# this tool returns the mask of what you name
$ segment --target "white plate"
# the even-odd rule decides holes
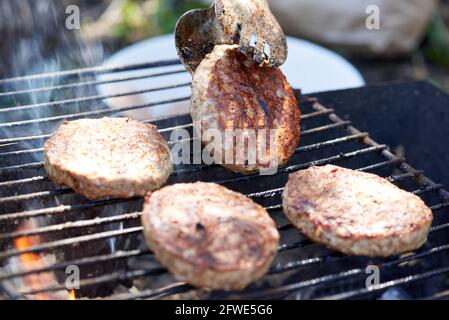
[[[293,88],[300,88],[304,94],[309,93],[336,90],[363,86],[365,83],[362,76],[353,65],[343,58],[331,51],[306,41],[294,38],[287,37],[289,52],[288,58],[282,69]],[[135,44],[120,51],[113,55],[105,62],[105,66],[117,66],[135,63],[140,63],[170,59],[177,59],[173,35],[167,35],[149,39]],[[97,86],[100,93],[105,95],[142,90],[189,82],[192,77],[186,72],[181,74],[101,85]],[[190,96],[190,87],[185,87],[106,100],[111,107],[122,107],[155,102]],[[149,119],[188,112],[188,101],[173,104],[169,104],[126,112],[125,115],[138,119]],[[182,65],[169,67],[141,70],[110,75],[102,75],[101,80],[119,77],[126,77],[182,69]]]

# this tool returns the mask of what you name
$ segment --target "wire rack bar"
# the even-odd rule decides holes
[[[8,213],[0,215],[0,221],[4,222],[10,220],[15,221],[13,220],[33,218],[41,216],[45,216],[61,214],[74,211],[81,210],[91,209],[97,207],[123,203],[133,201],[129,199],[114,199],[112,200],[107,200],[92,202],[85,204],[61,205],[56,207],[52,207],[40,209],[30,210],[12,213]]]
[[[141,212],[134,212],[136,213],[131,213],[119,215],[103,218],[97,218],[89,220],[70,221],[60,224],[37,228],[31,230],[15,231],[17,232],[5,233],[0,235],[0,240],[22,237],[27,236],[31,236],[47,234],[53,232],[59,232],[77,228],[83,228],[90,227],[119,222],[123,222],[129,220],[134,220],[140,218],[142,214]]]
[[[137,95],[159,91],[162,91],[186,87],[191,85],[191,82],[185,82],[183,83],[166,86],[145,89],[126,92],[120,93],[101,95],[96,95],[84,97],[80,97],[68,99],[34,104],[3,108],[0,109],[0,113],[4,113],[22,111],[31,110],[39,108],[53,107],[57,107],[74,104],[97,101],[114,98]]]
[[[31,163],[24,164],[9,166],[0,168],[0,172],[4,173],[10,171],[19,171],[25,169],[37,169],[43,166],[44,163],[42,162],[35,162]]]
[[[402,160],[394,154],[386,147],[382,152],[383,156],[390,160]],[[436,185],[436,183],[423,175],[420,175],[418,178],[421,185],[429,186]],[[402,171],[406,172],[416,172],[417,170],[411,166],[404,162],[402,162],[399,167]],[[345,121],[334,113],[329,115],[329,119],[335,123],[341,123]],[[441,198],[448,202],[449,202],[449,192],[444,189],[440,189],[439,192]],[[366,137],[364,142],[368,145],[375,146],[379,146],[379,144],[368,136]],[[313,103],[313,108],[318,111],[323,111],[328,109],[323,106],[318,102]],[[347,129],[350,134],[357,134],[361,133],[358,129],[348,124]]]
[[[60,247],[73,245],[86,242],[104,239],[127,235],[134,233],[138,233],[143,231],[143,227],[134,227],[121,230],[102,232],[91,235],[88,235],[71,238],[49,242],[37,245],[24,249],[18,250],[14,249],[1,252],[0,255],[0,259],[10,258],[10,257],[19,255],[27,253],[37,253],[48,250],[53,249]]]
[[[0,98],[5,97],[13,97],[19,95],[29,95],[37,93],[48,92],[52,92],[71,89],[85,87],[90,87],[121,82],[125,82],[146,79],[165,76],[178,74],[183,73],[187,73],[185,69],[178,70],[165,72],[163,72],[146,74],[137,76],[121,77],[113,78],[115,79],[105,80],[83,81],[61,85],[50,86],[44,87],[19,90],[4,92],[0,92]]]
[[[94,285],[116,281],[132,280],[133,279],[140,278],[145,276],[156,275],[162,272],[166,271],[160,268],[154,268],[156,269],[148,270],[123,271],[110,274],[106,274],[98,277],[92,278],[83,279],[79,281],[79,286],[85,288]],[[59,284],[41,289],[23,291],[19,292],[23,295],[34,295],[38,293],[45,293],[61,291],[68,290],[65,286]]]
[[[147,270],[139,270],[137,273],[133,272],[119,272],[109,275],[86,279],[81,286],[82,287],[113,281],[122,280],[127,280],[142,277],[156,273],[159,274],[167,271],[162,268]],[[340,259],[346,259],[349,257],[339,254],[335,255],[330,255],[322,257],[317,257],[288,263],[282,266],[276,266],[272,267],[269,273],[270,275],[282,273],[303,267],[323,262],[330,262]],[[388,262],[379,265],[380,268],[386,268],[439,253],[449,250],[449,245],[443,245],[418,253],[414,254]],[[312,283],[317,284],[318,279],[313,279],[290,285],[249,293],[243,293],[242,298],[247,298],[250,293],[250,298],[256,298],[260,296],[265,296],[269,295],[271,290],[292,292],[311,285]],[[364,273],[365,269],[360,268],[321,277],[320,276],[319,281],[330,282],[348,277],[353,277]],[[42,292],[48,292],[66,290],[64,286],[58,285],[31,291],[23,292],[23,294],[36,294]],[[307,240],[302,240],[289,245],[280,246],[280,251],[295,249],[304,245],[313,243]],[[137,298],[143,298],[140,294],[136,295],[131,295]],[[42,272],[48,271],[46,267],[40,270]],[[178,286],[184,286],[184,283],[179,283]],[[96,261],[91,259],[90,264]],[[136,255],[142,252],[135,252]],[[73,261],[71,264],[75,264]]]
[[[186,96],[179,98],[166,100],[125,107],[98,110],[75,113],[57,116],[19,121],[12,122],[0,123],[0,128],[6,128],[19,127],[29,125],[46,123],[56,121],[72,120],[81,118],[86,117],[98,117],[108,115],[112,115],[128,111],[135,110],[152,107],[174,103],[180,102],[184,102],[190,100],[190,96]]]
[[[359,150],[353,152],[343,153],[338,155],[315,161],[310,162],[303,164],[294,165],[278,170],[278,174],[281,173],[290,173],[295,172],[299,170],[305,169],[312,166],[319,166],[323,165],[330,164],[340,161],[354,158],[360,156],[383,151],[388,147],[384,145],[380,145],[378,146],[370,147],[365,149]],[[216,183],[222,184],[226,184],[233,183],[241,181],[248,181],[257,178],[264,177],[259,175],[250,175],[248,176],[242,176],[234,178],[219,181]]]
[[[372,147],[352,152],[344,153],[331,157],[317,161],[314,161],[302,164],[289,166],[289,167],[278,170],[278,173],[290,173],[313,166],[328,164],[347,159],[349,159],[375,152],[379,152],[386,148],[386,146],[380,146]],[[71,189],[65,188],[54,191],[45,191],[26,194],[15,196],[11,196],[0,198],[0,203],[4,203],[11,202],[28,200],[38,198],[61,195],[74,192]],[[249,175],[247,176],[241,176],[219,181],[216,183],[223,184],[233,183],[239,181],[248,181],[257,178],[264,177],[259,175]],[[200,169],[191,168],[193,169],[180,169],[175,171],[174,175],[184,174],[196,172]]]
[[[449,267],[441,268],[425,272],[418,274],[414,274],[404,277],[399,278],[395,280],[389,281],[378,285],[374,285],[368,288],[363,288],[358,290],[354,290],[324,298],[322,299],[336,299],[341,300],[359,297],[369,294],[372,294],[376,292],[383,291],[387,289],[392,287],[410,283],[431,278],[445,274],[449,272]]]
[[[295,151],[295,153],[307,152],[317,150],[324,148],[338,145],[344,143],[358,140],[363,138],[367,136],[367,133],[360,133],[362,134],[353,135],[335,139],[307,146],[299,147]],[[36,176],[28,178],[0,182],[0,187],[6,187],[25,184],[35,182],[41,181],[45,181],[50,180],[45,176]],[[187,170],[182,168],[182,171],[175,174],[185,174]],[[188,128],[188,124],[176,127],[179,128]],[[201,165],[201,167],[207,167],[210,165],[205,165]],[[38,151],[44,151],[43,150]]]
[[[0,85],[2,85],[20,82],[28,82],[38,80],[49,79],[53,78],[64,79],[76,77],[87,76],[92,76],[110,73],[117,73],[121,72],[139,70],[149,68],[163,67],[176,65],[180,65],[180,61],[175,59],[171,60],[133,64],[123,66],[116,66],[106,67],[102,66],[98,67],[93,67],[78,69],[63,71],[44,73],[37,74],[33,75],[23,76],[5,79],[0,80]]]
[[[15,249],[0,252],[0,260],[27,253],[36,253],[66,246],[108,238],[127,235],[143,231],[143,227],[135,227],[116,231],[109,231],[97,233],[90,235],[80,236],[58,240],[37,245],[21,250]],[[108,218],[70,222],[66,224],[46,227],[49,228],[46,232],[55,231],[61,231],[57,229],[63,227],[62,231],[69,228],[84,227],[91,225],[96,225],[108,222],[117,222],[124,221],[123,216],[120,216],[116,219],[113,217]],[[139,212],[133,213],[126,216],[127,220],[132,219],[136,219],[140,217],[142,213]],[[36,229],[28,231],[31,232],[36,231],[42,234],[42,230]],[[282,244],[279,250],[286,250]],[[120,218],[123,220],[116,220]],[[96,223],[99,220],[101,222]],[[56,230],[52,229],[56,227]]]
[[[297,282],[295,283],[259,291],[261,292],[244,292],[238,299],[255,299],[265,297],[283,295],[303,289],[308,287],[326,284],[340,280],[351,278],[358,276],[365,275],[365,268],[356,268],[337,273],[330,274],[309,280]],[[445,252],[449,250],[449,245],[444,245],[442,246],[438,246],[424,251],[391,261],[383,263],[377,266],[381,269],[389,268],[401,264],[415,260],[431,256],[440,253]],[[331,258],[330,263],[336,258]],[[332,297],[332,299],[338,299],[336,297]]]
[[[136,227],[123,230],[102,232],[91,235],[69,238],[41,244],[20,250],[14,249],[6,251],[0,253],[0,260],[6,258],[19,255],[26,253],[36,253],[64,246],[72,245],[77,243],[93,241],[100,239],[109,238],[117,236],[121,236],[142,231],[144,227]],[[107,222],[109,223],[118,222],[131,219],[137,219],[143,214],[138,212],[130,214],[100,219],[71,222],[64,224],[46,227],[45,232],[66,230],[70,228],[83,227],[102,224]],[[279,247],[279,252],[285,251],[305,246],[312,243],[307,238],[293,243],[281,244]],[[440,231],[449,227],[449,223],[444,226],[439,226],[431,231],[433,232]],[[43,228],[27,231],[32,232],[42,233]],[[267,192],[278,193],[280,189],[276,189]],[[261,197],[266,195],[256,194],[249,195]]]
[[[15,151],[0,153],[0,157],[11,156],[15,156],[25,154],[42,153],[44,150],[44,148],[33,148],[31,149],[17,150]],[[0,140],[0,143],[4,142],[5,143],[18,142],[20,141],[40,139],[45,139],[49,138],[53,134],[42,134],[44,135],[25,137],[11,138]],[[309,135],[328,130],[339,128],[345,125],[337,125],[339,126],[331,125],[318,127],[310,130],[304,130],[300,133],[303,135]],[[165,133],[177,130],[184,129],[192,128],[194,123],[189,123],[187,124],[179,125],[161,129],[157,130],[161,133]],[[306,119],[311,119],[317,117],[329,114],[327,111],[326,113],[320,112],[316,112],[309,115],[311,116]],[[172,145],[179,143],[184,143],[188,141],[193,141],[198,139],[192,138],[191,139],[176,141],[169,141],[168,143]],[[151,119],[147,121],[144,121],[144,123],[151,123]]]
[[[168,286],[159,289],[153,290],[150,289],[142,291],[138,294],[126,294],[128,293],[123,294],[115,295],[108,299],[121,300],[147,299],[162,297],[169,295],[184,293],[192,290],[192,287],[184,283],[175,283]]]
[[[36,268],[25,271],[14,272],[2,274],[0,276],[0,282],[3,281],[34,274],[38,274],[48,272],[52,272],[63,269],[67,268],[68,266],[75,265],[79,266],[84,265],[93,264],[112,261],[131,258],[145,255],[151,253],[147,250],[145,251],[139,250],[131,250],[127,251],[118,251],[111,254],[88,257],[58,263],[50,265],[43,267]]]

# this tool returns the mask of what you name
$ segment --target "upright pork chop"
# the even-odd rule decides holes
[[[423,245],[426,241],[432,221],[432,212],[419,197],[400,189],[386,180],[375,175],[329,165],[322,167],[313,167],[290,175],[289,180],[283,194],[284,211],[291,222],[307,236],[315,241],[347,254],[367,256],[386,256],[395,255],[416,249]]]
[[[243,288],[266,273],[277,252],[279,236],[276,226],[264,208],[243,195],[232,191],[216,184],[199,182],[192,184],[178,184],[169,186],[150,194],[146,197],[142,219],[147,244],[161,263],[178,278],[195,286],[213,289],[234,290]]]
[[[99,199],[108,197],[119,198],[128,198],[136,196],[144,196],[147,192],[160,188],[166,181],[174,169],[170,156],[170,150],[167,143],[154,126],[126,118],[104,118],[102,119],[86,119],[63,123],[57,131],[45,144],[45,168],[50,179],[57,183],[66,185],[90,199]]]

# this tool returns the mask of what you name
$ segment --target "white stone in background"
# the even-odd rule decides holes
[[[364,86],[364,80],[356,68],[345,59],[331,51],[306,41],[290,37],[287,37],[289,52],[288,58],[282,69],[293,88],[301,88],[306,93],[344,89]],[[135,44],[116,53],[105,62],[106,66],[155,61],[177,58],[173,35],[166,35],[146,40]],[[167,86],[187,82],[191,80],[190,74],[186,73],[154,78],[103,85],[98,87],[100,94],[115,94],[121,92],[137,91],[155,87]],[[111,107],[120,107],[190,96],[190,87],[173,89],[107,100]],[[127,112],[127,116],[137,119],[147,119],[189,112],[189,102],[185,102],[159,106],[152,108]],[[101,79],[132,76],[182,68],[182,65],[177,66],[142,70],[110,75],[101,76]]]

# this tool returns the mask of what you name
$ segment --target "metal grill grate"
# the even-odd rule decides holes
[[[127,82],[149,78],[168,77],[184,72],[180,69],[159,70],[179,65],[178,61],[159,62],[110,68],[92,68],[9,79],[0,81],[3,90],[0,94],[0,268],[0,288],[9,298],[18,299],[67,291],[64,281],[64,269],[74,264],[82,270],[78,297],[103,297],[123,299],[140,299],[170,297],[174,295],[190,298],[315,298],[378,298],[399,286],[413,298],[447,298],[449,263],[449,238],[445,232],[449,227],[449,194],[442,185],[436,184],[389,151],[388,147],[370,139],[368,133],[361,132],[320,103],[317,99],[306,97],[297,92],[303,114],[301,143],[288,166],[279,170],[276,176],[247,176],[231,173],[216,165],[178,165],[169,183],[192,181],[214,181],[241,192],[265,206],[276,222],[282,236],[279,254],[267,276],[241,292],[206,292],[175,281],[144,246],[140,221],[141,199],[121,200],[88,201],[67,188],[58,188],[47,179],[42,162],[43,143],[62,121],[90,117],[122,115],[131,110],[140,110],[176,102],[188,103],[188,96],[110,109],[103,101],[107,99],[185,87],[190,83],[182,83],[108,95],[100,95],[95,92],[95,85]],[[433,210],[435,218],[428,243],[418,251],[403,256],[386,259],[374,259],[345,256],[328,250],[311,242],[297,232],[282,214],[281,194],[289,173],[316,165],[322,165],[331,163],[388,177],[390,181],[422,197]],[[190,115],[180,115],[150,120],[168,140],[173,130],[181,128],[192,130]],[[381,270],[381,284],[369,288],[365,287],[366,265],[376,264]],[[38,278],[50,274],[59,281],[30,286],[26,280],[31,277]],[[23,268],[20,258],[28,254],[44,262]],[[24,248],[14,246],[17,239],[33,239],[34,243]],[[35,95],[50,94],[50,101],[36,101]],[[106,80],[97,78],[101,74],[114,74],[114,78]],[[37,226],[22,228],[25,222],[35,222]],[[50,78],[52,85],[39,85]],[[147,68],[158,71],[142,74]],[[173,146],[180,141],[169,141]],[[50,263],[47,256],[54,255]]]

